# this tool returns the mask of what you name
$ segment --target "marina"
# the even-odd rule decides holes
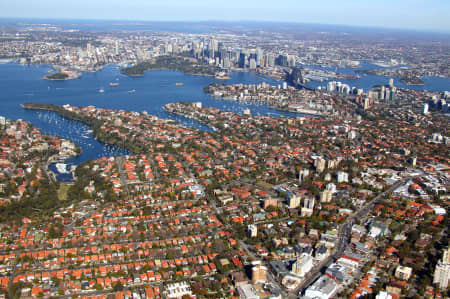
[[[70,173],[67,170],[67,164],[61,163],[56,163],[55,166],[57,170],[60,174],[65,174]]]

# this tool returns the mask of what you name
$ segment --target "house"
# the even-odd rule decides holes
[[[229,275],[231,275],[231,278],[235,287],[238,287],[242,285],[248,284],[249,281],[243,272],[233,272]]]
[[[407,281],[408,280],[409,280],[412,274],[412,268],[404,266],[398,266],[396,269],[395,273],[395,277],[399,279]]]
[[[344,254],[342,257],[337,260],[337,263],[346,267],[348,267],[352,269],[355,269],[359,266],[361,258],[357,257],[358,256],[348,254]]]
[[[327,247],[323,244],[316,248],[316,249],[314,258],[318,261],[322,261],[324,259],[329,255],[329,251]]]
[[[180,298],[186,295],[187,295],[191,296],[192,294],[191,288],[187,282],[180,282],[176,283],[168,284],[165,291],[162,293],[168,298]]]
[[[336,281],[341,284],[345,284],[353,279],[351,275],[351,269],[347,267],[340,264],[334,263],[333,262],[326,270],[326,275],[332,278]]]
[[[388,225],[380,222],[378,221],[373,221],[371,224],[369,234],[370,237],[375,238],[380,237],[378,236],[383,236],[387,235],[388,231]]]

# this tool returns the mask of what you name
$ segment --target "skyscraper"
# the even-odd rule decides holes
[[[439,288],[443,290],[447,289],[449,283],[450,277],[450,247],[449,247],[445,250],[444,251],[443,256],[436,266],[435,270],[434,275],[433,283],[438,285]]]
[[[209,58],[215,58],[216,54],[216,53],[218,50],[218,42],[215,40],[211,38],[209,43],[208,50],[209,54]]]
[[[232,66],[231,65],[229,57],[225,57],[223,60],[223,68],[228,69]]]
[[[313,213],[314,209],[315,199],[306,197],[304,200],[303,208],[301,210],[301,216],[304,217],[311,217]]]
[[[255,70],[257,66],[256,61],[254,58],[251,58],[249,64],[249,68],[254,70],[254,68]]]
[[[316,169],[317,173],[318,171],[319,173],[324,171],[325,167],[325,163],[326,163],[325,159],[321,158],[319,158],[314,161],[314,165]]]
[[[306,178],[307,177],[309,176],[309,169],[301,169],[299,172],[299,181],[300,183],[303,182]]]
[[[304,253],[293,263],[292,268],[292,272],[301,277],[305,276],[312,268],[313,266],[313,260],[311,256],[308,254]]]
[[[363,109],[366,110],[369,108],[370,108],[370,100],[369,98],[365,98],[364,100],[364,104]]]
[[[337,82],[331,81],[327,83],[327,91],[332,92],[335,90],[335,83]]]
[[[267,267],[263,266],[260,261],[256,261],[252,263],[253,267],[252,268],[252,282],[255,283],[265,283],[267,280]]]
[[[288,199],[288,205],[290,209],[293,209],[299,207],[301,202],[301,197],[296,195],[290,195]]]
[[[330,202],[332,199],[332,192],[329,190],[325,190],[320,193],[320,201],[324,203]]]
[[[241,68],[245,68],[245,67],[247,63],[247,56],[245,52],[241,52],[239,56],[238,65]]]
[[[315,204],[315,199],[313,198],[307,198],[309,197],[305,198],[304,203],[304,207],[309,209],[313,209]]]
[[[263,50],[259,48],[257,48],[256,51],[256,60],[257,66],[260,66],[261,64],[261,60],[263,60]]]
[[[119,42],[117,39],[115,42],[115,55],[118,55],[119,53]]]
[[[267,66],[272,67],[276,66],[275,65],[275,58],[273,54],[269,54],[267,57]]]
[[[428,114],[429,112],[429,104],[427,103],[426,102],[423,106],[423,111],[422,109],[423,114]]]
[[[251,238],[257,237],[257,226],[253,224],[249,225],[248,226],[248,236]]]
[[[394,86],[394,79],[392,78],[390,78],[389,83],[390,88],[393,88]]]

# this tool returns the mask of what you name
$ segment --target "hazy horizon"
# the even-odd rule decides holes
[[[343,1],[323,0],[314,2],[298,0],[280,0],[276,2],[265,0],[249,0],[245,1],[229,0],[225,3],[213,3],[201,0],[192,0],[188,2],[179,0],[152,1],[138,0],[125,2],[117,0],[81,0],[69,3],[53,0],[34,1],[30,0],[5,0],[0,3],[0,18],[11,19],[35,19],[113,21],[162,22],[263,22],[331,25],[358,27],[400,29],[450,33],[450,1],[442,0],[431,0],[427,1],[417,0],[398,0],[394,2],[386,0],[371,1],[367,0],[349,0]]]
[[[280,21],[250,20],[188,20],[184,21],[178,20],[160,20],[116,19],[71,18],[43,18],[35,17],[31,18],[15,17],[0,17],[0,23],[26,23],[22,25],[61,25],[65,26],[76,25],[100,24],[116,26],[123,25],[126,31],[126,26],[130,26],[168,24],[177,25],[190,24],[208,27],[209,26],[216,26],[222,24],[233,26],[250,26],[256,26],[251,30],[256,30],[258,25],[282,25],[302,27],[303,30],[309,27],[316,29],[309,32],[319,32],[318,27],[324,30],[336,29],[336,31],[343,30],[351,30],[355,32],[372,31],[381,34],[390,31],[394,33],[417,33],[450,36],[450,31],[442,31],[431,29],[421,29],[394,27],[370,26],[362,25],[332,24],[308,22]],[[171,27],[164,27],[164,29],[160,28],[155,28],[150,30],[163,31],[176,31],[176,27],[169,29]],[[269,28],[273,31],[278,31],[273,28]],[[222,29],[232,29],[230,27]]]

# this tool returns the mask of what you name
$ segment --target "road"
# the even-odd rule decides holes
[[[378,201],[380,199],[411,179],[413,177],[408,177],[399,181],[393,185],[387,190],[381,193],[374,198],[363,206],[354,214],[346,220],[339,230],[338,236],[339,240],[335,250],[333,254],[328,257],[318,265],[311,270],[308,274],[303,282],[294,290],[289,294],[288,298],[298,298],[298,294],[302,293],[323,273],[330,264],[336,260],[343,254],[345,249],[348,244],[350,239],[350,235],[352,227],[356,219],[360,220],[366,217],[369,212],[371,211]]]
[[[120,178],[122,186],[123,185],[128,196],[129,198],[130,193],[128,187],[128,183],[126,174],[124,168],[124,158],[121,156],[120,156],[116,158],[116,160],[119,170]]]
[[[299,298],[299,294],[304,292],[308,287],[324,273],[326,269],[344,253],[345,249],[349,243],[352,227],[356,219],[361,219],[365,218],[379,200],[380,199],[411,179],[413,177],[408,177],[399,181],[393,185],[386,191],[381,193],[363,206],[354,214],[346,220],[339,230],[338,237],[339,241],[333,253],[314,267],[305,277],[301,284],[294,290],[287,292],[284,289],[269,272],[268,279],[281,293],[284,298],[292,299]],[[248,245],[241,241],[239,241],[241,247],[254,259],[256,259],[253,253],[249,250]]]

